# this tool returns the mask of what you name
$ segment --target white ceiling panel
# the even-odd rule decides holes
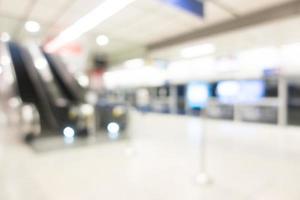
[[[233,18],[233,15],[227,11],[221,8],[212,2],[207,1],[206,3],[205,1],[205,10],[204,25],[211,25],[211,24],[219,22]]]
[[[164,3],[160,0],[137,0],[84,36],[89,38],[91,45],[95,47],[95,38],[100,34],[107,34],[112,41],[108,46],[100,48],[94,48],[104,52],[115,52],[126,51],[126,48],[133,47],[144,47],[150,43],[157,42],[201,28],[205,29],[207,26],[240,16],[241,15],[283,3],[292,0],[205,0],[205,16],[202,18],[176,7]],[[43,30],[38,34],[43,39],[55,36],[61,31],[72,24],[102,3],[105,0],[37,0],[29,14],[29,19],[35,20],[41,23]],[[16,30],[23,30],[18,36],[21,37],[27,36],[23,29],[23,19],[29,7],[35,0],[0,0],[0,31],[5,31],[12,32]],[[232,40],[238,38],[245,41],[241,44],[235,43],[231,45],[234,49],[236,45],[243,46],[259,43],[265,38],[259,34],[249,32],[248,30],[247,35],[248,39],[243,37],[242,35],[236,34],[232,37],[227,36]],[[215,39],[216,42],[224,46],[229,45],[227,40]],[[274,38],[268,38],[270,43],[276,39],[280,41],[280,37],[284,37],[288,34],[281,34]],[[270,35],[268,31],[260,31]],[[3,16],[6,16],[11,19],[4,19]]]
[[[300,17],[295,17],[287,19],[280,20],[270,23],[235,31],[220,35],[194,41],[172,47],[159,50],[152,52],[152,56],[155,57],[176,59],[180,58],[180,50],[185,47],[190,46],[197,45],[195,44],[211,43],[215,45],[217,49],[216,55],[221,56],[228,55],[232,55],[243,50],[259,48],[263,48],[283,45],[285,44],[296,43],[300,42],[300,29],[294,29],[300,26]],[[289,30],[293,29],[293,31]]]
[[[153,15],[159,6],[160,8],[161,2],[162,4],[161,0],[137,0],[132,4],[136,7],[142,10],[147,11],[151,11]]]
[[[56,11],[52,9],[58,8],[70,3],[73,3],[77,0],[38,0],[38,4],[41,4],[45,6],[48,6],[48,8],[54,11]]]
[[[292,0],[217,0],[223,3],[224,5],[228,5],[229,6],[238,13],[241,14],[245,14],[260,10],[283,3],[291,1]]]
[[[109,32],[118,32],[128,28],[128,26],[129,26],[136,23],[139,20],[144,18],[145,17],[145,13],[144,11],[133,6],[129,6],[129,7],[117,14],[117,15],[106,21],[97,27],[93,32],[104,32],[102,31]]]
[[[103,0],[77,0],[72,2],[74,3],[60,16],[57,19],[56,25],[59,26],[65,27],[70,25],[76,21],[80,18],[88,13],[96,7],[101,4],[102,1],[105,1]]]
[[[72,9],[75,13],[73,14],[77,14],[76,13],[80,16],[87,13],[98,6],[106,0],[75,0],[77,1],[73,1],[73,5],[71,7],[71,11]]]
[[[0,13],[5,14],[3,15],[7,14],[14,17],[19,18],[23,17],[26,13],[27,9],[31,2],[31,0],[1,0],[0,3]]]
[[[46,23],[51,21],[55,19],[57,14],[55,11],[60,8],[51,9],[50,10],[48,6],[41,3],[37,3],[34,7],[29,17],[31,20],[35,20],[37,21]]]
[[[216,6],[210,2],[207,2],[205,6],[205,11],[206,15],[204,19],[181,10],[175,7],[168,5],[157,0],[137,0],[137,1],[121,12],[96,28],[94,32],[99,33],[104,33],[112,37],[121,38],[125,40],[134,42],[146,45],[147,44],[184,33],[206,25],[228,19],[232,17],[229,13]]]
[[[51,22],[56,19],[57,19],[57,17],[61,15],[62,9],[71,2],[74,2],[70,0],[55,0],[51,1],[47,0],[40,0],[34,5],[29,17],[32,19],[37,20],[37,21],[46,23]]]
[[[0,32],[7,32],[11,34],[12,34],[17,27],[18,25],[18,21],[10,18],[6,18],[0,17]]]
[[[157,40],[180,34],[199,26],[203,24],[203,20],[200,18],[178,9],[175,7],[167,5],[157,0],[138,0],[127,8],[113,17],[105,23],[100,25],[96,28],[95,32],[107,33],[108,35],[113,36],[119,38],[123,38],[128,41],[144,44],[144,45]]]

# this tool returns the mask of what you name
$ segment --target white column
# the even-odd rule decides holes
[[[177,90],[176,86],[172,85],[171,87],[170,85],[170,92],[169,101],[170,111],[172,114],[176,114],[178,111],[177,104],[178,104],[177,100],[178,102],[177,95],[178,97]]]
[[[278,110],[278,123],[280,126],[284,126],[287,125],[287,121],[288,115],[287,116],[288,102],[288,92],[287,81],[285,77],[281,76],[279,77],[278,90],[279,105]]]

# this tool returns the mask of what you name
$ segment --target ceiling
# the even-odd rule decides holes
[[[143,51],[144,48],[148,45],[171,37],[202,28],[230,19],[238,18],[242,16],[258,10],[262,10],[269,7],[290,1],[291,0],[205,0],[205,16],[203,19],[163,3],[159,0],[136,0],[136,1],[85,35],[84,37],[93,51],[104,52],[119,60],[131,54],[133,55]],[[43,41],[56,35],[65,28],[73,23],[101,3],[104,0],[0,0],[0,32],[8,32],[16,39],[23,39],[27,37],[35,37]],[[41,24],[41,32],[36,35],[30,36],[23,30],[24,23],[28,20],[35,20]],[[105,47],[98,47],[95,42],[95,38],[100,34],[106,34],[111,39],[111,43]]]
[[[199,39],[200,40],[194,40],[173,46],[165,48],[159,49],[150,53],[149,57],[159,59],[176,60],[181,59],[180,54],[181,50],[187,47],[195,46],[208,43],[214,44],[216,47],[216,51],[213,56],[221,57],[225,57],[235,55],[240,52],[249,50],[254,49],[274,47],[279,47],[285,45],[296,43],[300,43],[300,29],[294,27],[300,27],[300,16],[296,16],[289,18],[283,19],[267,23],[253,26],[217,35]]]

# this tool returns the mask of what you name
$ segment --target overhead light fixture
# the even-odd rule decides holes
[[[36,33],[40,31],[40,24],[38,22],[34,21],[28,21],[25,23],[25,27],[26,31],[30,32],[31,33]]]
[[[136,68],[144,66],[145,62],[144,59],[140,58],[134,58],[136,59],[127,60],[124,64],[126,68]]]
[[[83,34],[89,31],[94,28],[98,25],[114,15],[126,7],[130,4],[136,0],[106,0],[86,15],[81,18],[72,25],[63,31],[55,38],[46,45],[46,51],[51,52],[53,52],[57,50],[68,43],[78,38]]]
[[[7,32],[3,32],[0,37],[0,39],[2,42],[6,42],[10,41],[11,37],[10,36]]]
[[[96,39],[96,43],[100,46],[104,46],[108,45],[110,41],[108,37],[105,35],[99,35]]]
[[[181,51],[181,56],[185,58],[191,58],[203,56],[209,55],[215,53],[216,48],[215,47],[213,44],[201,44],[203,45],[199,45],[185,48]]]
[[[294,43],[292,44],[287,44],[282,46],[281,49],[281,57],[283,64],[288,65],[296,65],[298,66],[300,62],[299,54],[300,52],[300,43]]]
[[[252,69],[256,68],[257,69],[262,69],[271,67],[275,67],[279,65],[280,65],[280,49],[274,46],[266,46],[268,47],[263,47],[252,49],[241,51],[241,52],[237,54],[237,58],[239,65],[242,65],[245,69],[245,67],[249,67]]]

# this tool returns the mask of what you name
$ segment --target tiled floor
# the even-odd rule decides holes
[[[36,153],[29,147],[12,140],[12,132],[2,126],[1,132],[0,161],[0,200],[151,200],[276,200],[300,200],[300,129],[294,128],[281,128],[276,126],[249,124],[239,124],[230,122],[201,120],[197,118],[154,114],[142,115],[133,112],[130,127],[131,140],[111,143],[106,143],[78,148],[42,153]],[[200,167],[203,138],[205,138],[205,154],[207,171],[213,180],[213,184],[204,187],[196,184],[195,179]],[[135,149],[133,154],[128,155],[128,147]]]

